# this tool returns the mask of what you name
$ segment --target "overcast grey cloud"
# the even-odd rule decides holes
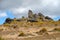
[[[34,12],[36,13],[40,12],[44,14],[45,15],[47,15],[51,17],[60,16],[60,0],[2,0],[0,3],[0,9],[1,11],[9,9],[7,10],[11,10],[16,17],[22,17],[19,15],[27,15],[28,10],[30,9]]]

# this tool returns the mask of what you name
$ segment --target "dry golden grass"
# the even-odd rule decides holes
[[[1,36],[0,39],[0,40],[4,40]]]

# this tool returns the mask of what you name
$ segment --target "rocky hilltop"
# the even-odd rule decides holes
[[[5,22],[6,23],[10,23],[15,20],[18,21],[25,21],[29,22],[27,21],[34,22],[45,21],[52,21],[53,19],[48,16],[45,16],[41,13],[36,14],[31,11],[33,10],[29,10],[28,13],[28,17],[26,19],[23,15],[23,17],[19,19],[14,18],[14,19],[7,18]]]
[[[33,13],[30,9],[28,12],[28,17],[21,16],[23,17],[18,19],[14,18],[15,19],[8,18],[6,19],[4,24],[2,25],[0,25],[0,40],[60,40],[60,18],[58,21],[54,21],[53,19],[48,16],[43,15],[42,13],[36,13],[38,14]]]

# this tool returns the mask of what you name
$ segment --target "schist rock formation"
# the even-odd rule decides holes
[[[34,20],[38,21],[38,19],[44,21],[48,21],[53,20],[53,19],[47,16],[45,16],[41,13],[35,14],[30,10],[29,9],[28,16],[29,20]]]
[[[18,21],[22,21],[33,22],[37,22],[41,20],[42,21],[49,21],[54,20],[48,16],[45,16],[41,13],[36,14],[31,11],[33,10],[29,10],[28,13],[28,17],[27,18],[23,17],[19,19],[14,18],[14,19],[7,18],[5,21],[5,23],[9,23],[15,20]]]

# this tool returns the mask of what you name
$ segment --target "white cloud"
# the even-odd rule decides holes
[[[24,8],[20,7],[21,8],[16,8],[12,9],[12,12],[17,13],[24,13],[27,9],[28,8]]]
[[[28,10],[32,8],[26,7],[27,8],[21,7],[17,8],[15,8],[11,9],[11,10],[15,16],[15,17],[20,18],[18,17],[26,16],[27,17]]]
[[[18,17],[22,15],[26,15],[27,14],[27,10],[32,9],[34,13],[35,11],[36,13],[39,12],[41,12],[45,15],[51,16],[52,17],[56,16],[60,16],[60,10],[59,12],[60,8],[60,0],[2,0],[0,3],[0,10],[4,10],[8,9],[12,11],[15,16]]]
[[[6,17],[8,15],[4,12],[2,13],[0,13],[0,19],[2,17]]]

